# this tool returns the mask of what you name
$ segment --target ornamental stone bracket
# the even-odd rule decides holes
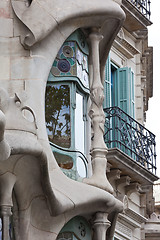
[[[134,183],[130,183],[130,185],[126,186],[125,189],[126,194],[128,197],[134,192],[139,192],[141,189],[141,185],[137,182],[132,182]]]
[[[122,189],[129,185],[131,180],[132,179],[128,176],[121,176],[120,179],[118,179],[115,181],[116,195],[118,199],[122,201],[123,200],[125,199],[126,195],[124,196],[122,193]]]
[[[120,177],[121,171],[122,170],[116,169],[111,169],[109,173],[107,175],[110,182],[115,181],[116,181],[116,182],[120,180],[121,176]]]
[[[131,178],[128,176],[121,176],[119,180],[116,180],[116,186],[117,190],[122,187],[128,186],[130,183]]]
[[[108,174],[111,170],[112,165],[108,162],[107,163],[106,174]]]
[[[117,190],[115,186],[115,182],[117,182],[119,179],[120,181],[121,175],[120,176],[121,172],[119,169],[111,169],[110,172],[107,173],[107,176],[109,181],[112,186],[114,186],[113,189],[114,187],[114,195],[117,195],[118,190]]]

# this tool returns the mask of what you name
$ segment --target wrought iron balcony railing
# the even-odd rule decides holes
[[[113,107],[104,109],[106,115],[105,124],[105,130],[104,139],[106,144],[108,148],[118,148],[140,164],[154,174],[156,174],[156,150],[155,135],[148,130],[142,125],[135,120],[118,107]]]
[[[150,11],[150,5],[151,1],[149,0],[130,0],[132,4],[136,6],[136,8],[138,8],[141,13],[147,18],[150,19],[151,12]]]

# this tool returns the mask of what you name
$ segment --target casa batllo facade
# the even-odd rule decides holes
[[[150,1],[112,0],[73,1],[55,0],[1,0],[0,5],[0,113],[0,198],[1,240],[52,240],[56,239],[103,240],[149,240],[151,229],[148,227],[154,212],[153,183],[157,180],[156,169],[155,135],[144,127],[145,113],[148,108],[148,101],[152,94],[153,87],[152,56],[152,48],[148,46],[148,35],[147,26],[151,25],[150,16]]]

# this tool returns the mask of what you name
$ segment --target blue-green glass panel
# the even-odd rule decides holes
[[[59,236],[57,238],[58,240],[60,235],[61,237],[62,235],[62,233],[72,233],[72,239],[77,240],[75,239],[84,240],[91,240],[92,236],[92,233],[90,225],[85,218],[84,218],[80,216],[77,216],[72,219],[64,226],[60,232]],[[71,238],[71,234],[69,237]]]
[[[66,41],[74,41],[78,43],[79,47],[81,50],[83,52],[87,55],[89,55],[89,48],[87,43],[86,38],[83,32],[79,29],[77,30],[68,37]]]
[[[86,159],[84,155],[78,151],[73,150],[69,150],[59,147],[58,146],[51,143],[51,148],[55,158],[59,166],[65,175],[70,178],[77,181],[82,181],[83,178],[87,177],[87,163]]]
[[[55,78],[58,77],[73,76],[78,78],[86,88],[89,88],[89,83],[88,62],[88,50],[87,52],[82,50],[82,47],[80,47],[80,38],[81,40],[83,34],[79,33],[79,30],[75,32],[66,41],[60,49],[54,62],[51,69],[51,73]],[[87,46],[87,43],[85,37],[83,35],[83,43],[82,45],[86,45],[85,49]]]
[[[73,240],[73,233],[71,232],[61,232],[63,233],[59,233],[59,235],[58,235],[56,240]]]

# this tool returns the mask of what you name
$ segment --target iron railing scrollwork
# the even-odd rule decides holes
[[[151,12],[150,9],[150,5],[151,1],[149,0],[130,0],[132,4],[136,6],[136,8],[138,8],[141,13],[147,18],[150,19]]]
[[[150,171],[154,174],[156,174],[156,148],[155,135],[148,130],[142,125],[133,118],[131,117],[118,107],[113,107],[104,109],[106,115],[105,122],[105,130],[104,139],[106,144],[108,148],[118,148],[129,156]]]

